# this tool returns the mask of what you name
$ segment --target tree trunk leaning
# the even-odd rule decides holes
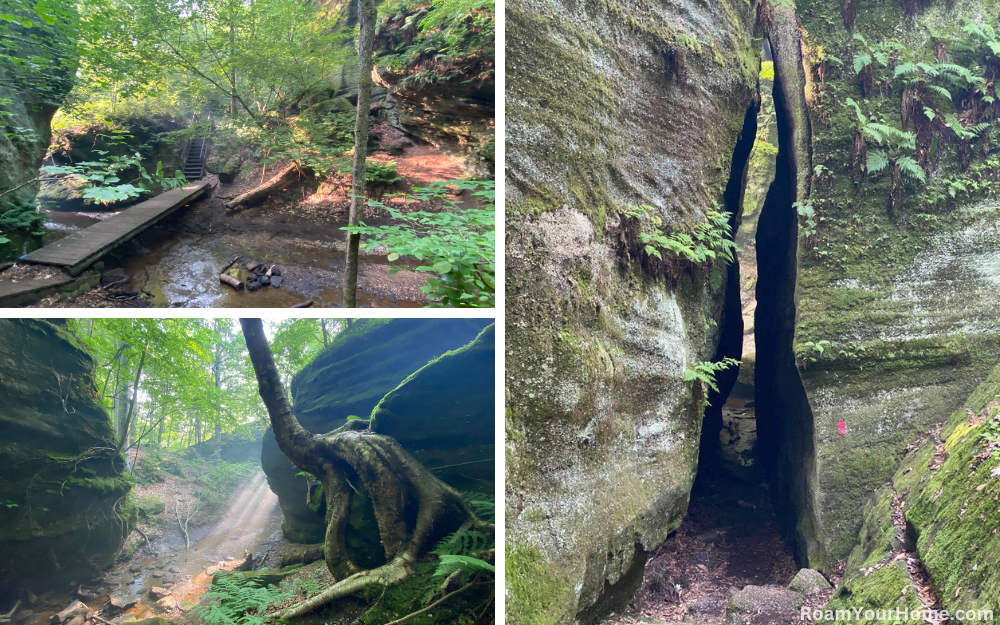
[[[349,212],[349,225],[358,226],[363,214],[365,196],[365,174],[367,150],[369,111],[372,84],[373,52],[376,21],[377,16],[374,0],[359,0],[359,89],[358,93],[355,132],[355,146],[352,176],[352,194]],[[356,307],[357,276],[360,235],[348,233],[345,275],[343,291],[345,307]]]
[[[298,167],[293,163],[287,167],[263,184],[247,192],[237,196],[225,204],[226,208],[233,209],[240,207],[251,207],[261,202],[271,195],[286,188],[298,180],[300,176]]]

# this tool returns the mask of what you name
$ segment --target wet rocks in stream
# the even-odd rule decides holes
[[[149,592],[149,597],[154,600],[159,600],[171,594],[171,593],[168,589],[161,587],[152,587]]]
[[[280,288],[283,279],[281,275],[281,270],[279,266],[261,262],[252,261],[246,264],[247,275],[246,282],[246,290],[253,292],[269,286],[276,288]]]

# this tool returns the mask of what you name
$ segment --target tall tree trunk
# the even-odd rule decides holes
[[[349,225],[357,226],[362,218],[365,199],[365,178],[370,100],[372,84],[373,56],[374,39],[377,15],[374,0],[359,0],[359,88],[357,102],[355,133],[355,146],[352,177],[352,195],[349,213]],[[358,260],[360,234],[348,233],[346,262],[343,293],[345,307],[356,307]]]
[[[323,338],[323,342],[324,348],[328,347],[329,342],[328,338],[327,321],[326,319],[320,319]]]
[[[159,422],[157,440],[157,448],[162,446],[164,430],[166,418],[166,407],[164,406],[161,412],[162,412],[161,417]]]
[[[127,361],[125,353],[129,346],[124,343],[120,345],[119,356],[118,385],[115,393],[114,408],[114,429],[118,442],[123,441],[127,433],[124,428],[127,412],[127,405],[128,387],[127,376],[122,374]]]

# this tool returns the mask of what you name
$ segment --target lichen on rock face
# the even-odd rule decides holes
[[[514,565],[507,568],[507,611],[509,622],[533,624],[591,621],[629,602],[647,554],[676,529],[684,515],[697,463],[702,414],[702,388],[682,381],[687,367],[712,358],[718,343],[726,272],[721,264],[659,272],[629,240],[623,214],[628,205],[650,205],[667,229],[684,229],[705,220],[706,211],[722,201],[733,167],[731,162],[747,111],[755,105],[759,55],[750,5],[717,1],[708,4],[588,1],[577,5],[551,0],[521,0],[507,4],[507,146],[506,337],[507,543]]]
[[[907,59],[935,62],[941,52],[952,56],[957,50],[937,48],[952,34],[961,34],[962,18],[986,13],[982,2],[928,3],[908,17],[903,3],[852,2],[858,18],[853,30],[845,28],[839,3],[805,0],[795,3],[802,26],[806,82],[801,85],[809,105],[810,147],[813,167],[808,204],[815,210],[816,232],[808,236],[799,231],[795,334],[796,356],[814,420],[816,452],[815,512],[819,522],[815,536],[824,549],[808,565],[825,569],[853,548],[862,519],[857,504],[892,476],[901,461],[905,444],[958,407],[989,371],[1000,352],[1000,332],[991,300],[1000,276],[994,251],[1000,204],[973,194],[950,201],[945,208],[931,203],[944,180],[963,177],[957,137],[942,128],[932,150],[914,154],[926,160],[927,184],[906,183],[903,210],[891,216],[887,207],[890,176],[866,175],[861,191],[856,190],[849,161],[856,130],[856,115],[845,98],[857,100],[865,114],[899,128],[905,78],[893,76],[893,67]],[[861,45],[855,32],[873,45],[893,41],[901,46],[886,68],[877,68],[882,86],[865,97],[851,61]],[[813,345],[826,340],[824,353],[813,363]],[[926,128],[917,140],[918,148],[931,140]],[[988,157],[974,154],[971,171]],[[840,421],[845,422],[845,435],[838,434]]]
[[[115,454],[110,419],[98,401],[93,361],[78,341],[64,326],[41,320],[0,320],[4,340],[0,346],[0,394],[4,399],[0,411],[0,464],[6,468],[0,483],[0,591],[19,590],[40,583],[69,583],[110,565],[136,522],[137,509],[124,501],[132,486],[123,474],[125,461]]]

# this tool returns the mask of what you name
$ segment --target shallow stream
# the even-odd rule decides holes
[[[213,575],[219,569],[233,569],[243,562],[245,551],[261,556],[270,546],[280,542],[281,512],[277,505],[277,496],[270,490],[262,471],[234,493],[229,508],[218,522],[191,529],[191,544],[188,550],[174,515],[174,502],[167,502],[155,531],[161,536],[153,539],[150,546],[138,548],[132,558],[121,561],[90,583],[81,584],[83,595],[53,592],[43,594],[29,620],[18,622],[40,625],[48,622],[52,615],[79,599],[93,609],[102,609],[109,605],[113,594],[118,602],[136,602],[111,622],[137,620],[162,614],[166,611],[148,593],[154,586],[169,589],[182,608],[187,609],[197,604],[202,595],[210,589]]]

